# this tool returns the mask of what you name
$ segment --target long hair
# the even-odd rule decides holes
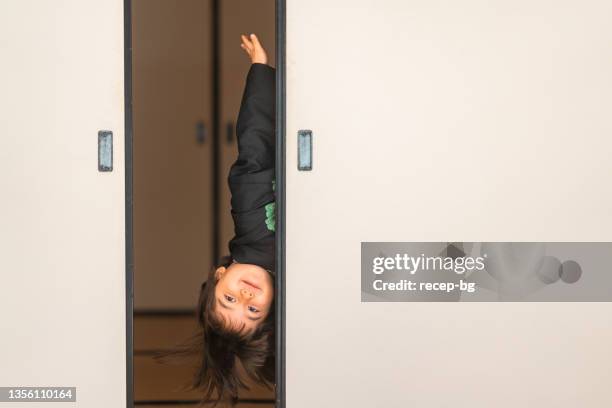
[[[197,324],[195,331],[188,339],[176,345],[172,349],[155,352],[154,359],[159,362],[181,359],[187,357],[196,357],[197,366],[191,381],[186,387],[186,391],[199,390],[203,395],[199,407],[211,402],[214,408],[221,400],[234,406],[238,401],[238,394],[241,389],[251,389],[244,380],[248,379],[272,389],[275,382],[275,331],[274,300],[267,318],[252,332],[232,328],[215,313],[215,288],[217,281],[215,274],[216,268],[212,268],[201,286],[196,310]],[[217,265],[228,267],[232,262],[231,256],[223,256]]]

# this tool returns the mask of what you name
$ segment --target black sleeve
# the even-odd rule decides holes
[[[253,63],[249,69],[236,125],[238,156],[230,169],[228,180],[231,193],[231,212],[234,223],[234,236],[229,243],[229,249],[233,259],[238,262],[256,264],[272,272],[274,267],[275,198],[274,191],[275,157],[275,69],[265,64]]]

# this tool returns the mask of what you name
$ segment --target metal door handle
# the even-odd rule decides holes
[[[113,137],[112,131],[104,130],[99,130],[98,133],[98,171],[103,172],[108,172],[112,171],[113,167]]]
[[[298,130],[298,171],[308,171],[312,170],[312,159],[313,161],[312,152],[313,149],[312,144],[312,131],[308,129]]]

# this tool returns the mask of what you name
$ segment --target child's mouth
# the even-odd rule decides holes
[[[242,280],[242,282],[251,287],[257,290],[261,290],[262,289],[252,283],[248,281],[244,280]]]

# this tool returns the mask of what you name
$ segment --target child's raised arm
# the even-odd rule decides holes
[[[245,172],[252,173],[267,169],[274,168],[275,122],[275,69],[265,64],[257,63],[252,63],[247,75],[246,82],[236,126],[238,149],[238,159],[230,173],[230,177]]]
[[[241,47],[247,52],[252,63],[247,75],[236,127],[238,143],[238,158],[230,173],[230,178],[245,173],[253,173],[274,167],[274,150],[275,136],[274,132],[275,120],[275,69],[267,64],[267,55],[255,33],[249,36],[241,35]]]
[[[275,69],[265,63],[256,61],[267,61],[263,49],[256,40],[250,43],[251,48],[243,44],[252,60],[247,76],[236,127],[238,150],[238,157],[230,169],[228,180],[231,192],[231,211],[235,228],[235,235],[229,243],[230,254],[236,262],[256,264],[270,271],[274,271],[274,214],[275,134]]]

